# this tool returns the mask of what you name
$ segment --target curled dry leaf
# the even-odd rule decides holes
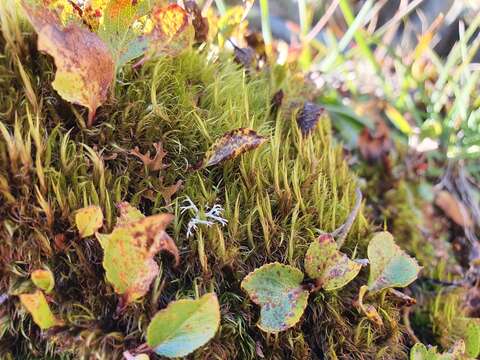
[[[316,127],[319,121],[325,113],[325,109],[321,106],[314,103],[309,102],[305,102],[302,108],[297,116],[297,123],[300,129],[303,136],[305,137],[309,135]]]
[[[435,200],[435,204],[452,220],[458,225],[464,227],[473,227],[473,222],[470,213],[463,203],[450,193],[447,191],[442,190],[437,193]]]
[[[88,124],[92,126],[96,110],[106,99],[108,90],[114,79],[114,62],[108,48],[97,35],[73,22],[64,27],[56,12],[51,11],[41,6],[32,5],[28,0],[23,0],[22,5],[28,18],[38,35],[38,49],[47,53],[53,57],[57,70],[52,86],[62,98],[70,102],[82,105],[89,109]]]
[[[36,287],[44,291],[48,294],[49,293],[53,290],[55,283],[54,277],[52,272],[48,269],[37,269],[32,272],[31,275],[32,282],[34,283]]]
[[[389,232],[379,232],[373,237],[368,246],[367,252],[370,264],[370,274],[368,284],[368,290],[371,292],[377,292],[388,288],[401,287],[405,287],[417,279],[419,272],[421,268],[415,259],[406,254],[399,246],[395,244],[393,237]]]
[[[165,309],[158,312],[151,321],[147,329],[147,344],[159,355],[174,358],[185,356],[207,343],[217,332],[220,322],[220,310],[217,296],[213,293],[208,293],[197,299],[184,299],[175,301],[169,304]]]
[[[104,251],[103,266],[106,272],[106,278],[113,286],[116,293],[121,294],[125,305],[145,295],[148,291],[151,283],[158,274],[159,270],[158,266],[153,258],[159,252],[163,250],[174,255],[176,266],[179,262],[179,252],[174,242],[165,231],[168,225],[173,219],[173,214],[159,214],[146,217],[127,203],[120,203],[120,215],[116,226],[111,234],[102,234],[96,233],[97,239],[100,243]]]
[[[213,144],[209,150],[206,153],[203,160],[193,168],[199,169],[218,164],[224,161],[235,158],[248,151],[256,148],[263,144],[266,140],[266,138],[257,134],[254,130],[246,128],[240,128],[225,134]]]
[[[93,205],[78,210],[75,214],[75,222],[81,238],[91,236],[102,227],[103,221],[103,214],[101,208],[97,206]]]
[[[260,319],[257,325],[261,330],[270,333],[277,333],[285,330],[295,325],[300,319],[307,304],[309,291],[302,287],[303,273],[298,269],[294,267],[277,263],[271,263],[263,266],[252,272],[244,278],[241,284],[241,288],[246,291],[252,301],[261,306],[261,310]]]
[[[325,290],[329,291],[341,288],[355,278],[361,269],[362,265],[349,259],[347,255],[344,254],[337,249],[337,245],[334,239],[331,235],[326,234],[321,236],[310,244],[305,257],[305,271],[311,278],[317,280],[317,285]]]
[[[56,326],[60,325],[63,323],[56,318],[52,312],[42,291],[38,290],[31,294],[20,294],[19,297],[21,302],[32,316],[35,323],[43,330]]]

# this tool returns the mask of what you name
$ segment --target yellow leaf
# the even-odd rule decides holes
[[[81,238],[84,238],[92,235],[99,229],[100,229],[103,223],[103,214],[101,208],[97,206],[88,206],[90,207],[83,208],[77,211],[75,215],[75,219],[76,225],[79,231]]]
[[[29,294],[23,294],[19,295],[21,303],[22,303],[32,316],[34,321],[42,330],[47,329],[51,327],[61,325],[62,322],[57,319],[52,313],[44,295],[39,289],[35,293]]]

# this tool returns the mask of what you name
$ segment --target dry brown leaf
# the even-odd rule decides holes
[[[435,204],[453,221],[457,224],[463,227],[473,227],[473,222],[470,213],[463,203],[457,199],[457,198],[447,191],[439,191],[435,199]]]

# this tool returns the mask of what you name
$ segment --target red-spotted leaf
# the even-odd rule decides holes
[[[217,296],[213,293],[209,293],[204,295],[198,299],[184,299],[175,301],[171,303],[163,310],[157,313],[151,321],[147,329],[147,344],[159,355],[173,358],[184,357],[205,344],[214,336],[218,329],[220,322],[220,310]]]
[[[331,235],[322,235],[310,245],[305,257],[305,270],[309,277],[317,280],[317,284],[327,291],[338,289],[343,287],[357,276],[361,268],[361,264],[351,260],[344,254],[337,249],[337,244]]]
[[[55,317],[52,312],[42,291],[38,290],[31,294],[20,294],[19,296],[20,300],[23,305],[28,311],[32,316],[35,323],[43,330],[56,326],[61,325],[62,322]]]
[[[134,59],[143,56],[148,47],[148,42],[143,35],[143,24],[138,21],[141,17],[148,14],[154,1],[146,0],[109,0],[103,12],[103,16],[97,32],[99,36],[108,46],[116,64],[117,68]]]
[[[254,130],[246,128],[240,128],[227,133],[215,142],[207,152],[200,164],[196,165],[194,169],[199,169],[218,164],[224,161],[235,158],[248,151],[256,148],[263,144],[266,140],[266,138],[257,134]]]
[[[114,62],[108,48],[96,34],[74,22],[64,26],[56,12],[49,10],[42,6],[33,5],[26,0],[22,0],[22,4],[28,18],[38,35],[38,49],[47,53],[53,57],[57,70],[52,86],[63,99],[89,108],[88,124],[92,126],[97,108],[106,100],[108,90],[114,79]]]
[[[297,123],[300,129],[303,136],[305,137],[309,135],[316,127],[319,121],[325,113],[325,109],[321,106],[314,103],[309,102],[305,102],[302,109],[300,111],[297,116]]]
[[[168,225],[173,219],[173,215],[167,214],[162,214],[145,217],[136,209],[132,207],[127,203],[120,203],[120,215],[116,226],[111,234],[95,234],[104,251],[103,266],[106,272],[106,278],[113,286],[116,293],[121,294],[126,304],[131,302],[145,295],[148,291],[151,283],[158,274],[159,270],[158,266],[153,258],[160,250],[168,251],[174,256],[177,265],[179,261],[179,252],[174,242],[165,231]]]
[[[303,273],[298,269],[294,267],[277,263],[272,263],[263,266],[257,269],[244,278],[241,284],[242,289],[246,291],[252,301],[261,306],[261,310],[260,319],[257,325],[261,330],[271,333],[277,333],[285,330],[295,325],[300,319],[307,304],[309,292],[302,287]]]
[[[417,279],[418,274],[421,269],[416,260],[408,255],[395,244],[393,237],[389,232],[379,232],[373,237],[368,246],[368,256],[370,264],[370,274],[368,284],[368,290],[371,292],[377,292],[387,288],[401,287],[405,287]]]
[[[44,291],[48,294],[49,293],[53,290],[55,283],[54,277],[52,272],[48,269],[37,269],[32,272],[31,277],[32,281],[35,285],[38,288]]]

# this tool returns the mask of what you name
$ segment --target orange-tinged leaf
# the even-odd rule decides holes
[[[31,277],[32,281],[35,285],[38,288],[45,291],[47,294],[51,292],[53,290],[55,283],[54,277],[52,272],[48,269],[37,269],[32,272]]]
[[[82,105],[89,109],[89,125],[93,124],[96,109],[106,100],[108,90],[114,79],[114,63],[110,51],[97,35],[73,22],[65,27],[56,13],[41,6],[32,6],[24,0],[22,4],[28,18],[38,35],[38,49],[47,53],[53,57],[57,70],[52,86],[60,95],[64,99],[70,102]]]
[[[194,168],[197,169],[203,168],[214,165],[227,160],[235,158],[248,151],[256,148],[263,144],[266,140],[266,138],[257,134],[254,130],[246,128],[240,128],[225,134],[212,145],[205,155],[201,163]]]
[[[171,4],[165,7],[158,6],[153,9],[151,19],[153,23],[153,30],[145,37],[148,41],[148,56],[152,57],[160,55],[169,55],[173,56],[177,55],[190,47],[193,42],[195,35],[195,31],[189,20],[188,14],[183,8],[176,4]]]
[[[44,295],[41,290],[37,290],[37,291],[31,294],[20,294],[19,297],[21,302],[32,316],[35,323],[43,330],[47,329],[51,327],[60,325],[62,323],[52,313]]]
[[[144,296],[148,291],[151,283],[160,271],[153,257],[160,251],[167,251],[173,255],[178,266],[179,260],[179,252],[174,242],[164,230],[173,219],[173,215],[167,214],[159,214],[146,217],[128,203],[119,204],[120,215],[116,226],[111,234],[96,234],[97,238],[101,244],[104,251],[103,265],[106,272],[106,278],[113,286],[116,293],[121,294],[126,304]]]
[[[151,9],[151,0],[109,0],[104,10],[103,20],[100,25],[98,31],[99,37],[106,43],[110,50],[118,68],[133,59],[142,56],[148,47],[148,44],[143,35],[144,24],[138,21],[141,17],[147,14]]]
[[[470,212],[463,203],[454,196],[447,191],[439,191],[435,199],[435,205],[442,209],[446,215],[458,225],[464,227],[472,227],[474,224]]]
[[[75,222],[81,238],[84,238],[92,235],[99,229],[100,229],[103,223],[103,214],[101,208],[97,206],[93,205],[78,210],[75,215]]]

